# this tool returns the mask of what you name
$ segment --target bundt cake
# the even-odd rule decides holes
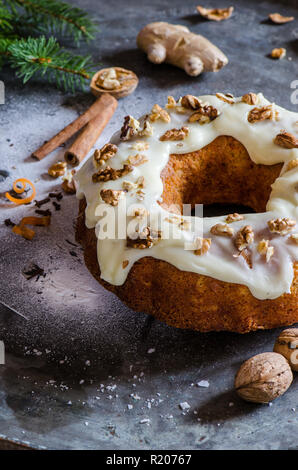
[[[239,98],[219,93],[215,95],[198,97],[187,95],[177,101],[171,96],[165,108],[154,104],[151,113],[138,120],[126,115],[121,131],[115,134],[110,142],[97,150],[76,174],[80,205],[76,237],[83,246],[86,265],[95,278],[132,308],[150,314],[172,326],[202,331],[227,330],[241,333],[295,323],[298,319],[298,174],[298,114],[286,110],[268,101],[260,94],[249,93]],[[216,203],[242,204],[249,207],[255,212],[244,214],[235,213],[214,217],[202,217],[202,205]]]

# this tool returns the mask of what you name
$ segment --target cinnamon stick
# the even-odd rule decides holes
[[[113,110],[111,116],[115,110],[117,106],[117,100],[110,95],[106,94],[101,96],[81,115],[57,134],[33,153],[32,152],[32,156],[40,160],[47,156],[50,153],[62,144],[64,143],[91,120],[96,116],[102,113],[108,115],[111,109]]]
[[[74,166],[78,165],[85,157],[88,153],[95,143],[110,119],[114,113],[117,106],[117,100],[113,98],[113,102],[111,102],[109,106],[105,107],[102,112],[89,121],[88,123],[82,130],[78,136],[69,149],[65,152],[64,157],[66,162]]]

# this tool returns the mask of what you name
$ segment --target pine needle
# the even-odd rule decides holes
[[[13,30],[12,19],[12,14],[3,4],[1,0],[0,1],[0,34],[2,33],[10,32]]]
[[[43,36],[36,38],[30,37],[26,39],[15,40],[6,47],[6,52],[9,56],[8,60],[11,66],[17,70],[16,75],[21,78],[25,84],[31,78],[36,75],[44,76],[46,74],[49,81],[55,81],[58,86],[74,91],[76,86],[83,87],[86,80],[90,79],[92,71],[92,65],[90,56],[82,57],[84,56],[74,55],[61,48],[54,37],[47,39]],[[1,39],[0,41],[0,53],[1,51]]]
[[[6,63],[16,70],[16,76],[22,78],[24,83],[34,76],[38,75],[47,77],[51,82],[55,82],[57,86],[74,91],[76,87],[82,88],[92,73],[93,66],[90,56],[75,55],[63,49],[54,37],[45,38],[50,33],[59,33],[70,36],[77,42],[81,39],[92,39],[96,29],[95,24],[84,11],[59,0],[0,0],[0,66]]]
[[[77,42],[84,38],[88,40],[93,39],[97,28],[94,22],[89,18],[87,13],[81,9],[70,5],[64,2],[57,0],[3,0],[17,13],[17,6],[24,8],[28,14],[28,18],[33,19],[40,29],[45,33],[69,35]]]

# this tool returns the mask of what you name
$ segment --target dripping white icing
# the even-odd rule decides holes
[[[203,219],[204,237],[212,238],[212,245],[207,254],[200,256],[184,249],[184,244],[193,240],[193,233],[183,229],[181,239],[170,238],[161,240],[151,248],[143,249],[128,248],[125,240],[98,239],[98,247],[97,254],[102,278],[111,284],[122,285],[125,281],[131,267],[140,258],[149,256],[166,261],[179,269],[209,276],[227,282],[245,284],[257,299],[274,299],[285,293],[289,293],[293,278],[293,262],[298,259],[298,245],[290,241],[288,236],[273,234],[268,230],[267,223],[271,219],[289,217],[298,221],[298,166],[290,171],[284,171],[288,162],[298,157],[298,149],[285,149],[273,143],[274,138],[283,129],[297,136],[298,130],[298,113],[294,113],[274,105],[279,114],[278,120],[264,120],[251,125],[246,118],[253,107],[241,101],[241,98],[235,99],[236,103],[232,105],[224,102],[215,96],[207,95],[198,98],[218,109],[220,115],[208,124],[201,125],[187,122],[192,110],[180,115],[173,109],[168,109],[172,121],[168,123],[159,120],[152,123],[153,135],[149,137],[136,137],[127,141],[120,141],[119,133],[115,134],[111,141],[119,147],[116,154],[107,164],[116,169],[122,168],[129,155],[139,153],[131,147],[137,140],[149,143],[148,149],[140,152],[149,160],[140,166],[136,166],[132,172],[114,181],[92,183],[92,176],[95,172],[92,156],[83,166],[76,175],[78,186],[77,197],[87,199],[86,226],[93,229],[101,218],[95,213],[98,206],[103,204],[100,194],[101,189],[122,189],[123,180],[134,182],[141,176],[145,179],[145,197],[141,204],[150,211],[150,222],[159,216],[165,224],[169,213],[158,204],[163,191],[163,187],[160,175],[163,168],[167,165],[170,154],[186,153],[199,150],[221,135],[232,136],[244,145],[254,163],[269,165],[284,162],[283,170],[272,186],[272,192],[267,205],[267,213],[245,214],[243,220],[230,224],[236,232],[245,225],[252,225],[255,236],[255,241],[251,248],[253,266],[251,270],[242,257],[232,257],[237,251],[231,238],[210,235],[210,228],[218,223],[225,223],[225,216],[221,216]],[[168,130],[183,126],[189,127],[189,134],[178,146],[176,141],[162,141],[158,139]],[[258,241],[264,238],[270,240],[270,245],[274,247],[274,255],[268,264],[257,250]],[[126,194],[126,205],[141,205],[133,191]],[[258,108],[271,103],[258,93]],[[125,260],[129,262],[127,266],[122,267]],[[292,232],[298,233],[298,225]],[[112,209],[117,213],[119,206]],[[191,221],[190,217],[182,218]]]

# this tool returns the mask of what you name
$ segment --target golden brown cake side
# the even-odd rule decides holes
[[[114,293],[133,310],[148,313],[171,326],[196,330],[203,332],[228,330],[240,333],[244,333],[254,330],[271,328],[293,324],[298,321],[298,263],[295,263],[295,275],[290,294],[285,294],[275,300],[258,300],[252,295],[247,287],[217,280],[213,278],[189,272],[181,271],[164,261],[148,257],[143,258],[135,263],[131,270],[125,283],[121,286],[114,286],[101,279],[96,250],[97,242],[94,229],[86,229],[84,212],[85,202],[80,201],[80,213],[77,225],[77,239],[83,246],[86,265],[93,276],[107,289]]]

